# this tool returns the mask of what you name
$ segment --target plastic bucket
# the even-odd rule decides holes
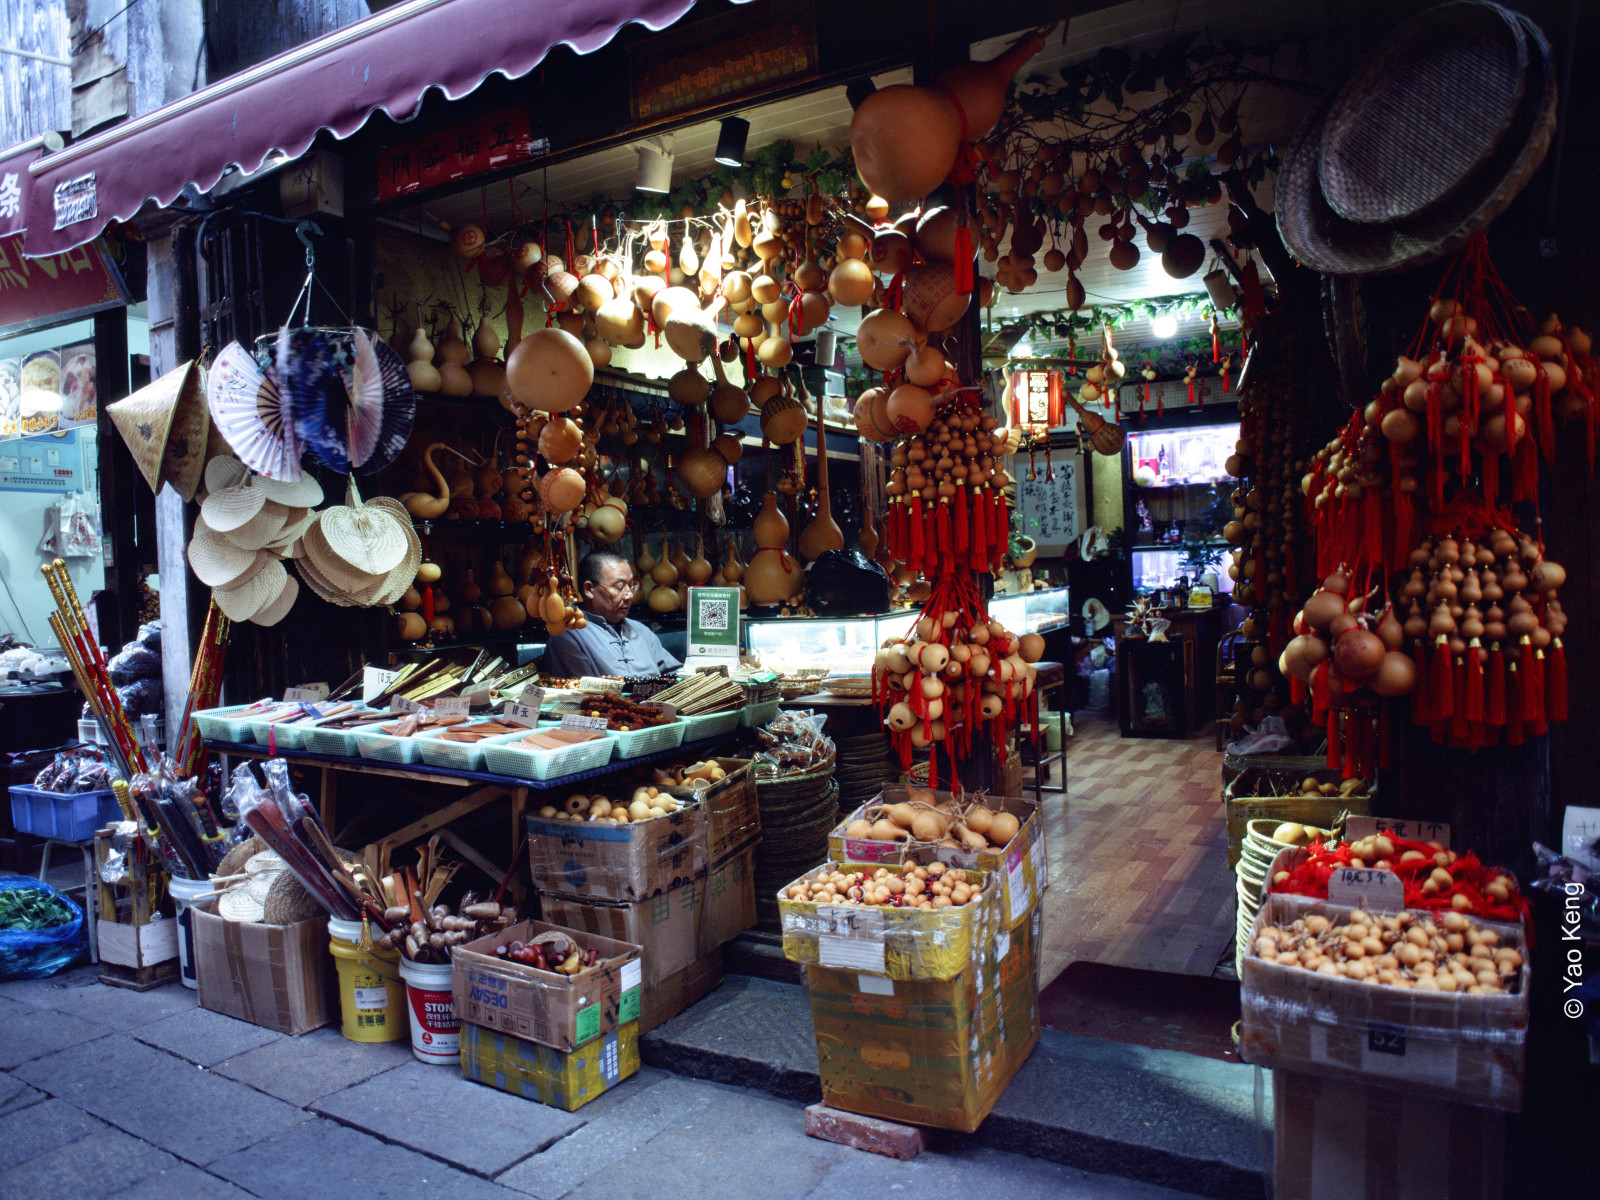
[[[406,983],[413,1055],[421,1062],[438,1065],[458,1065],[460,1058],[460,1022],[453,1007],[452,970],[450,964],[425,964],[402,959],[399,972]]]
[[[405,986],[398,974],[399,950],[384,950],[372,944],[362,947],[362,922],[329,919],[330,949],[338,969],[343,1037],[357,1042],[383,1042],[405,1037]]]
[[[191,880],[174,876],[170,877],[169,890],[175,902],[178,931],[178,952],[180,968],[180,981],[186,988],[197,989],[197,977],[195,972],[193,918],[190,908],[193,901],[213,894],[213,886],[210,880]]]

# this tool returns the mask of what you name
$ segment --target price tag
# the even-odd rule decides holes
[[[464,697],[441,697],[433,703],[433,713],[436,718],[459,717],[469,717],[470,707],[469,701]]]
[[[657,679],[635,682],[632,687],[631,698],[636,701],[643,701],[675,685],[677,681],[672,679]]]
[[[608,719],[601,716],[589,716],[578,714],[569,714],[562,717],[560,727],[565,730],[596,731],[605,732],[608,728]]]
[[[391,698],[390,713],[408,714],[413,712],[422,711],[423,706],[416,702],[402,695],[397,694]]]
[[[291,687],[286,690],[284,697],[285,703],[318,703],[329,695],[329,686],[325,683],[317,683],[298,687]]]
[[[515,724],[531,729],[537,725],[540,714],[538,707],[508,701],[503,708],[503,717],[508,723]]]
[[[368,704],[376,697],[382,694],[398,676],[399,672],[368,666],[363,668],[362,701]]]
[[[1451,846],[1451,828],[1447,823],[1379,818],[1367,816],[1351,816],[1346,819],[1345,834],[1347,841],[1357,841],[1385,830],[1395,836],[1422,842],[1438,841],[1445,849]]]
[[[1404,888],[1398,876],[1389,871],[1372,868],[1342,868],[1334,871],[1329,880],[1329,902],[1381,912],[1398,912],[1404,909]]]
[[[623,687],[623,680],[598,677],[581,677],[577,685],[577,690],[589,692],[608,692],[620,695]]]
[[[470,708],[487,708],[492,703],[491,686],[486,683],[468,689],[464,694]]]
[[[516,703],[538,710],[542,707],[545,696],[545,689],[537,685],[529,684],[523,688]]]

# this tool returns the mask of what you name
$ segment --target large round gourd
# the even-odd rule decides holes
[[[948,264],[934,263],[911,268],[906,274],[903,301],[904,315],[918,326],[930,332],[943,332],[957,323],[970,305],[971,294],[957,291],[952,268]]]
[[[892,203],[918,201],[945,180],[957,158],[963,134],[963,124],[954,104],[943,93],[912,85],[893,85],[874,92],[855,110],[850,127],[850,140],[861,181],[876,195]]]
[[[558,513],[570,512],[578,507],[583,501],[586,489],[583,476],[571,467],[557,467],[539,478],[539,496],[545,510]]]
[[[763,549],[756,554],[745,571],[743,582],[751,603],[763,606],[777,604],[790,599],[800,590],[804,577],[800,564],[782,549]]]
[[[900,369],[916,344],[916,330],[910,319],[904,314],[891,309],[878,309],[864,316],[857,330],[857,347],[864,363],[872,369],[886,372]]]
[[[582,341],[560,329],[551,327],[534,330],[523,338],[512,351],[506,363],[506,386],[512,397],[525,407],[553,413],[565,412],[579,404],[593,384],[594,374],[593,362]]]
[[[687,491],[693,496],[700,499],[708,499],[719,492],[726,478],[728,467],[727,461],[713,449],[701,448],[690,451],[677,463],[677,477]]]

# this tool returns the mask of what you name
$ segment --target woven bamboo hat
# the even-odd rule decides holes
[[[186,501],[195,497],[205,459],[210,422],[198,361],[193,359],[123,399],[106,408],[151,490],[158,492],[163,483],[170,484]]]
[[[1430,9],[1400,27],[1362,62],[1348,82],[1312,114],[1284,152],[1273,203],[1285,245],[1306,265],[1329,274],[1377,274],[1419,266],[1449,254],[1503,213],[1545,157],[1554,130],[1556,111],[1555,73],[1549,43],[1536,25],[1506,8],[1480,0],[1458,0]]]

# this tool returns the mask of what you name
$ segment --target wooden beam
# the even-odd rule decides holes
[[[505,873],[504,869],[496,865],[450,829],[446,828],[439,831],[440,838],[470,863],[478,868],[492,881],[497,882]]]
[[[425,836],[507,795],[510,790],[499,785],[487,785],[476,790],[447,806],[428,814],[378,841],[379,848],[390,854],[396,848]]]

